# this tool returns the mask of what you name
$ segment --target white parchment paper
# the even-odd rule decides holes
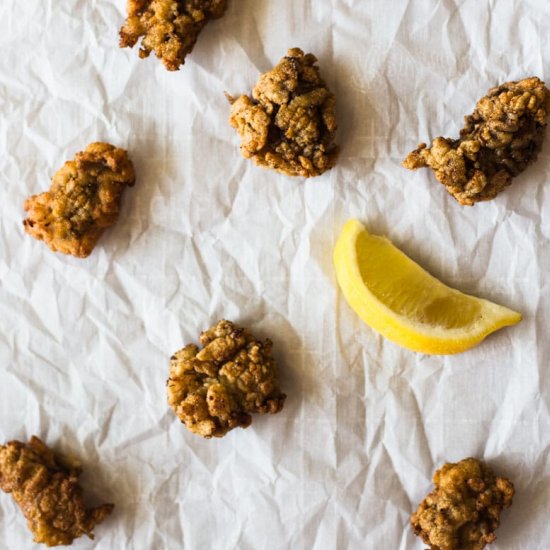
[[[513,507],[505,513],[494,550],[550,549],[549,379],[550,263],[550,142],[546,143],[538,161],[493,202],[461,208],[426,169],[412,174],[399,163],[416,144],[438,135],[455,136],[478,98],[497,83],[533,75],[550,80],[550,3],[543,0],[512,1],[232,0],[226,17],[208,26],[182,70],[169,74],[157,59],[138,60],[137,50],[119,50],[117,32],[125,17],[125,0],[1,0],[0,11],[0,442],[38,435],[51,446],[78,455],[86,466],[82,482],[92,501],[115,501],[115,513],[96,529],[96,539],[75,541],[74,549],[421,550],[408,525],[408,517],[431,487],[431,475],[442,463],[476,455],[513,480],[518,490]],[[381,338],[358,319],[337,289],[331,258],[335,237],[349,217],[361,218],[373,233],[384,234],[446,283],[522,311],[523,323],[499,332],[473,351],[453,357],[432,357],[408,352]],[[337,168],[308,182],[260,169],[240,156],[223,92],[244,93],[294,45],[317,54],[323,75],[337,96],[341,156]],[[280,415],[255,418],[251,427],[208,442],[186,431],[166,405],[165,388],[169,356],[221,317],[232,319],[273,340],[287,402]],[[56,254],[22,232],[23,202],[28,195],[46,190],[55,170],[96,139],[127,148],[137,170],[138,184],[126,193],[119,223],[107,232],[90,258],[81,260]],[[37,549],[10,496],[0,494],[0,548]]]

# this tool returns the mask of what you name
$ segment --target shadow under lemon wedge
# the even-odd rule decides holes
[[[411,350],[427,354],[455,354],[471,348],[479,343],[489,334],[505,326],[516,324],[522,319],[521,314],[492,302],[462,293],[445,285],[414,262],[384,237],[371,235],[359,221],[352,219],[345,224],[334,248],[334,261],[338,282],[348,303],[362,320],[385,337],[399,345]]]

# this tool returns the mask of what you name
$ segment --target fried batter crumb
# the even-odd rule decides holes
[[[227,7],[227,0],[127,0],[128,19],[120,31],[120,47],[133,47],[142,36],[139,56],[146,59],[153,50],[168,70],[174,71],[184,64],[186,56],[192,51],[200,33],[210,20],[222,17]]]
[[[434,474],[435,489],[425,498],[411,518],[411,524],[415,535],[420,536],[425,543],[429,545],[430,550],[481,550],[496,540],[495,530],[499,527],[501,511],[511,506],[514,493],[514,485],[505,478],[495,476],[487,465],[475,458],[468,458],[456,463],[447,463]]]
[[[472,205],[480,201],[490,200],[511,183],[513,178],[522,172],[530,164],[535,161],[543,143],[550,106],[550,93],[543,82],[535,76],[516,82],[508,82],[489,90],[488,94],[477,102],[473,115],[465,116],[465,125],[457,140],[440,137],[435,138],[430,149],[423,142],[404,159],[403,166],[412,170],[423,167],[431,167],[436,177],[456,199],[462,205]]]
[[[334,142],[337,127],[335,112],[335,96],[329,90],[320,76],[319,68],[315,64],[317,60],[313,54],[304,55],[302,50],[293,47],[275,68],[261,76],[250,97],[243,95],[236,99],[228,96],[232,104],[230,122],[242,139],[241,152],[245,158],[252,158],[257,165],[274,169],[286,175],[308,177],[318,176],[333,167],[337,159],[338,149]]]
[[[51,186],[49,191],[29,197],[23,206],[28,215],[23,224],[26,232],[38,240],[42,240],[53,250],[83,258],[90,255],[100,237],[106,229],[116,223],[119,213],[121,196],[126,186],[134,186],[135,178],[133,166],[125,150],[106,143],[97,142],[89,145],[83,152],[77,153],[75,159],[67,162],[53,177]]]
[[[267,339],[262,342],[253,337],[246,328],[241,328],[226,320],[222,320],[200,334],[201,349],[190,343],[171,357],[169,378],[167,382],[168,403],[190,431],[207,438],[224,436],[227,432],[237,427],[246,428],[252,423],[251,413],[276,413],[282,410],[286,396],[279,389],[278,374],[272,351],[272,342]]]
[[[93,528],[108,516],[114,508],[114,504],[104,504],[94,508],[86,509],[83,501],[82,490],[78,482],[81,469],[78,464],[72,463],[51,451],[39,438],[33,436],[27,444],[17,441],[11,441],[0,447],[0,489],[11,494],[23,513],[36,543],[43,543],[47,546],[69,545],[78,537],[86,535],[93,540]]]

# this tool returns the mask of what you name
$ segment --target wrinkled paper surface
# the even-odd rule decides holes
[[[533,75],[549,79],[550,4],[541,0],[508,1],[232,0],[225,18],[209,24],[182,70],[169,74],[154,56],[140,61],[135,50],[117,48],[117,32],[125,17],[125,0],[3,1],[0,5],[0,404],[0,440],[25,439],[35,433],[55,448],[80,457],[86,469],[81,481],[92,502],[114,501],[115,513],[95,530],[96,540],[78,539],[75,549],[355,549],[414,550],[424,548],[408,527],[408,517],[431,488],[431,474],[444,462],[477,456],[514,481],[518,492],[491,548],[537,550],[550,548],[549,378],[550,262],[550,141],[546,142],[538,160],[494,201],[470,208],[458,206],[428,170],[409,172],[399,165],[411,148],[438,135],[455,136],[479,97],[496,84]],[[501,331],[472,351],[453,357],[424,356],[403,350],[374,333],[354,314],[337,288],[331,257],[336,236],[349,217],[360,218],[373,233],[384,234],[447,284],[522,311],[523,323]],[[165,386],[170,355],[220,318],[229,318],[272,340],[288,399],[281,414],[255,418],[250,429],[234,431],[221,440],[204,440],[186,431],[166,405]],[[317,55],[323,76],[337,95],[340,154],[338,167],[308,182],[261,169],[241,157],[224,93],[243,94],[294,45]],[[23,202],[28,195],[46,190],[55,171],[89,143],[100,139],[128,149],[137,171],[137,185],[125,193],[121,217],[86,261],[56,254],[22,232]],[[0,547],[15,550],[37,548],[10,496],[0,494]]]

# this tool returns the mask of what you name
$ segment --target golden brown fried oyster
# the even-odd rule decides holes
[[[146,59],[153,50],[168,70],[175,71],[185,62],[185,58],[192,50],[202,30],[210,20],[222,17],[227,7],[227,0],[127,0],[128,19],[120,31],[120,47],[133,47],[142,36],[139,56]]]
[[[26,232],[38,240],[43,240],[53,250],[83,258],[90,255],[103,232],[117,221],[119,213],[122,194],[126,186],[133,186],[135,182],[134,169],[126,151],[105,143],[98,142],[90,144],[83,152],[78,153],[73,161],[69,161],[55,174],[49,191],[29,197],[23,206],[29,217],[23,221]]]
[[[171,357],[170,376],[167,383],[168,403],[189,430],[206,438],[221,437],[235,427],[247,428],[251,423],[251,413],[276,413],[282,410],[286,396],[279,390],[278,373],[272,353],[272,342],[267,339],[262,342],[253,337],[246,328],[241,328],[226,320],[222,320],[200,334],[201,349],[190,343]]]
[[[408,155],[402,165],[409,169],[431,167],[436,177],[462,205],[472,205],[477,202],[492,199],[531,163],[535,161],[544,139],[550,105],[550,92],[536,76],[516,82],[508,82],[490,90],[487,95],[478,101],[473,114],[465,117],[465,125],[458,140],[440,137],[435,138],[429,149],[424,142]]]
[[[49,546],[70,545],[75,538],[85,535],[93,539],[93,530],[96,525],[104,520],[113,510],[114,504],[106,504],[93,508],[86,509],[83,501],[82,490],[78,482],[81,470],[78,464],[71,463],[54,453],[37,437],[33,436],[27,445],[18,441],[11,441],[0,447],[0,489],[11,494],[23,513],[34,536],[34,541]]]
[[[338,149],[334,142],[337,127],[335,113],[335,96],[328,89],[320,76],[319,68],[315,64],[317,60],[313,54],[304,55],[302,50],[295,48],[290,50],[275,68],[261,76],[250,97],[243,95],[237,99],[228,96],[232,104],[230,122],[242,139],[240,148],[244,158],[252,158],[257,165],[274,169],[286,175],[309,177],[317,176],[332,168],[337,159]]]
[[[499,527],[501,511],[511,505],[514,494],[513,484],[507,479],[495,476],[487,465],[475,458],[468,458],[456,463],[447,463],[434,474],[435,489],[425,498],[411,518],[411,524],[415,534],[430,546],[430,550],[481,550],[496,539],[495,530]]]

